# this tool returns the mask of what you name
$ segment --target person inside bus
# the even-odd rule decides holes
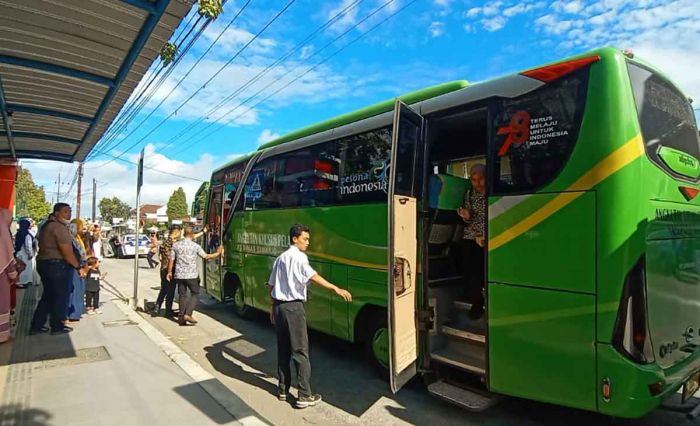
[[[484,266],[485,252],[486,208],[486,167],[482,164],[475,164],[470,168],[469,177],[472,187],[465,192],[464,206],[457,209],[457,213],[466,223],[463,236],[467,265],[468,281],[467,296],[471,300],[472,306],[468,316],[473,319],[478,319],[482,317],[484,312],[484,295],[485,275]]]

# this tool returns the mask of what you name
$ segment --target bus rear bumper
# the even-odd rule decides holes
[[[637,364],[620,355],[611,345],[598,343],[598,376],[599,390],[597,394],[598,412],[608,415],[627,418],[637,418],[646,415],[674,396],[692,374],[700,370],[700,350],[674,367],[664,370],[655,364],[643,365]],[[606,379],[610,384],[610,398],[604,398],[602,390],[602,384]]]

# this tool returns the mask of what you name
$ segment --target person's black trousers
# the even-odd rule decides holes
[[[98,309],[99,307],[99,291],[86,291],[86,306],[87,308],[91,308]]]
[[[465,272],[468,278],[468,286],[466,290],[467,298],[472,304],[472,312],[483,311],[485,303],[484,298],[485,276],[485,249],[477,244],[473,239],[465,239],[464,244],[465,260],[466,268]]]
[[[41,278],[43,286],[43,293],[34,313],[31,325],[32,330],[38,330],[44,327],[48,316],[51,330],[59,330],[64,327],[63,322],[66,318],[67,312],[66,302],[70,293],[71,281],[73,270],[72,266],[63,260],[55,259],[37,260],[37,270]]]
[[[178,286],[179,302],[179,316],[181,320],[186,315],[191,317],[198,302],[199,286],[199,278],[194,278],[192,279],[179,279],[175,280]],[[189,290],[189,296],[187,290]]]
[[[298,301],[290,302],[275,302],[273,306],[278,350],[278,376],[279,380],[278,393],[287,393],[291,385],[291,374],[290,361],[294,362],[297,374],[299,396],[311,396],[310,379],[311,373],[307,327],[303,302]]]
[[[149,265],[149,267],[153,268],[158,265],[159,265],[159,262],[154,259],[154,256],[157,254],[154,252],[150,252],[150,250],[147,256],[147,260]]]
[[[156,304],[156,308],[159,309],[165,300],[165,308],[168,313],[172,312],[175,290],[175,285],[174,280],[167,280],[167,268],[161,268],[160,272],[161,284],[160,290],[157,299]]]

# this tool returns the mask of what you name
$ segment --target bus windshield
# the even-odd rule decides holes
[[[651,160],[673,175],[679,174],[678,170],[664,160],[662,148],[666,147],[681,152],[700,161],[700,145],[697,126],[691,105],[688,99],[666,79],[642,66],[632,63],[627,63],[642,133],[647,153]],[[697,179],[698,175],[690,177]]]

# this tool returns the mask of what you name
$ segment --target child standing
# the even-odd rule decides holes
[[[88,270],[86,277],[86,303],[87,313],[90,315],[102,313],[99,309],[99,302],[100,280],[103,278],[99,269],[100,261],[95,257],[91,257],[87,260]]]

